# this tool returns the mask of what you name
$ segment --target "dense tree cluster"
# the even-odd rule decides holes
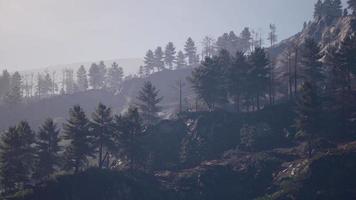
[[[145,127],[158,120],[159,102],[163,99],[158,97],[158,91],[150,82],[146,82],[139,95],[138,100],[140,101],[139,108],[130,107],[127,112],[121,115],[113,115],[111,108],[100,103],[89,119],[84,110],[78,105],[72,107],[69,111],[69,119],[63,124],[63,128],[59,129],[53,119],[48,119],[39,127],[38,131],[32,130],[29,124],[25,121],[20,122],[17,126],[11,127],[2,134],[0,142],[0,182],[3,189],[0,192],[6,195],[23,189],[38,182],[48,178],[55,173],[63,171],[77,173],[93,166],[92,160],[97,159],[97,168],[108,168],[120,166],[127,167],[131,169],[142,168],[145,159],[142,152],[139,141],[144,133]],[[114,70],[118,67],[113,65]],[[62,133],[63,137],[59,137]],[[120,159],[120,163],[116,162]]]
[[[214,110],[219,107],[223,108],[228,102],[232,102],[235,106],[237,110],[240,110],[240,106],[243,105],[245,110],[253,110],[261,108],[261,104],[260,99],[267,97],[267,89],[269,77],[269,62],[265,50],[261,48],[256,48],[249,56],[239,51],[233,56],[226,50],[221,50],[219,54],[211,58],[207,57],[202,63],[201,66],[195,69],[192,74],[191,80],[193,87],[200,99],[204,101],[210,110]]]
[[[329,22],[342,16],[343,15],[343,11],[342,4],[341,0],[327,0],[321,1],[323,0],[318,0],[316,4],[315,3],[314,13],[314,17],[319,18],[324,18]]]
[[[106,67],[105,63],[102,60],[99,64],[93,63],[88,71],[82,64],[75,73],[73,69],[63,69],[61,76],[55,73],[56,71],[51,72],[46,71],[42,73],[38,73],[35,77],[34,73],[28,74],[20,74],[18,71],[11,74],[5,69],[0,76],[0,102],[1,102],[11,105],[16,105],[31,99],[35,98],[39,99],[46,98],[56,95],[73,94],[73,93],[86,91],[89,89],[106,89],[114,93],[119,91],[124,77],[123,68],[118,66],[118,64],[114,62],[111,67]]]
[[[141,66],[138,74],[141,76],[147,76],[152,73],[156,71],[161,71],[165,69],[171,69],[169,70],[177,69],[181,69],[190,66],[195,66],[199,62],[199,58],[197,52],[197,48],[192,38],[188,38],[184,47],[184,52],[179,50],[177,54],[176,48],[172,42],[169,42],[166,46],[164,50],[160,46],[154,50],[148,50],[144,58],[144,66]]]

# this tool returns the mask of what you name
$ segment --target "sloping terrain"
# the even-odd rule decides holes
[[[88,114],[92,113],[98,104],[100,102],[111,107],[115,113],[120,113],[131,104],[134,104],[139,91],[143,85],[145,81],[150,80],[160,91],[160,95],[164,97],[162,103],[163,111],[162,115],[166,116],[169,115],[177,110],[179,102],[179,91],[177,85],[177,81],[180,80],[186,85],[183,88],[183,98],[187,98],[191,97],[193,93],[188,83],[187,78],[191,73],[191,69],[174,70],[167,70],[155,73],[146,78],[135,78],[125,81],[122,86],[122,90],[117,94],[112,94],[111,92],[104,90],[91,90],[84,92],[80,92],[73,94],[56,96],[27,103],[11,107],[7,106],[0,106],[0,130],[4,130],[22,120],[27,120],[36,129],[46,118],[50,117],[56,119],[57,122],[61,124],[67,116],[69,108],[77,104],[81,105]]]

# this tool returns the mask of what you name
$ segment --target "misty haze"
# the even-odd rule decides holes
[[[0,199],[9,200],[323,200],[356,200],[356,0],[167,0],[61,0],[0,0]]]

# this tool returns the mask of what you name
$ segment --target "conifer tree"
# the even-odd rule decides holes
[[[249,57],[249,63],[251,67],[247,76],[247,80],[249,87],[249,91],[248,91],[252,96],[252,97],[256,99],[257,109],[260,109],[260,100],[261,96],[264,96],[270,80],[269,73],[270,72],[269,65],[269,61],[267,57],[267,55],[264,49],[260,48],[256,48],[251,54]]]
[[[195,43],[192,39],[192,38],[189,37],[186,42],[184,47],[185,55],[188,59],[188,64],[191,66],[193,66],[198,63],[197,56],[197,49],[195,45]]]
[[[241,33],[240,35],[241,41],[241,47],[243,52],[246,52],[250,50],[252,37],[251,33],[248,27],[245,27]]]
[[[31,178],[33,172],[34,156],[34,134],[29,125],[26,121],[22,121],[15,127],[11,127],[2,135],[0,149],[0,160],[1,164],[0,167],[1,181],[2,187],[5,191],[10,193],[19,190],[23,189],[24,185],[28,184]]]
[[[117,132],[118,143],[121,148],[120,152],[122,155],[121,157],[126,160],[130,169],[136,169],[140,167],[142,162],[144,152],[143,154],[142,148],[140,144],[140,139],[142,136],[143,131],[142,120],[139,114],[138,109],[134,107],[130,107],[125,115],[119,116],[115,116],[114,122]]]
[[[89,83],[92,87],[94,89],[99,89],[103,87],[104,85],[106,71],[106,67],[103,61],[101,61],[98,66],[96,63],[94,63],[92,64],[89,70]]]
[[[318,0],[314,7],[314,17],[316,18],[320,18],[322,15],[323,4],[322,0]]]
[[[53,120],[49,118],[44,123],[39,129],[36,142],[37,156],[35,167],[35,177],[39,180],[44,178],[48,178],[52,174],[58,170],[60,165],[60,153],[61,149],[59,145],[60,140],[59,135],[60,131],[57,127]]]
[[[202,59],[204,59],[206,57],[211,57],[216,54],[215,50],[216,52],[215,42],[214,38],[207,36],[203,39],[202,45],[203,45],[202,55]]]
[[[300,93],[300,97],[297,102],[297,106],[296,111],[297,115],[296,122],[296,127],[300,134],[301,134],[307,139],[308,145],[308,157],[311,158],[313,149],[313,142],[320,128],[321,123],[320,116],[321,110],[320,101],[315,85],[309,82],[304,82],[301,89]]]
[[[154,71],[155,65],[155,59],[154,54],[152,50],[148,50],[145,57],[144,58],[144,66],[146,75],[148,75],[152,72],[150,71]]]
[[[6,95],[10,90],[10,81],[11,77],[8,71],[7,70],[3,70],[2,75],[0,78],[0,99]]]
[[[315,41],[315,40],[309,38],[307,39],[306,39],[303,45],[301,53],[301,64],[302,64],[304,68],[303,72],[304,80],[309,82],[319,89],[318,90],[323,88],[325,83],[324,82],[325,77],[324,76],[325,71],[323,67],[323,65],[320,60],[322,58],[320,47]]]
[[[147,81],[139,92],[139,94],[137,98],[138,101],[137,105],[139,109],[142,114],[143,119],[147,124],[151,124],[155,123],[158,119],[158,113],[161,109],[158,105],[163,99],[163,97],[159,97],[159,90],[149,81]]]
[[[161,47],[157,47],[154,53],[154,67],[158,68],[157,69],[157,71],[161,71],[165,69],[164,62],[164,54]]]
[[[120,89],[120,86],[122,82],[124,74],[123,69],[121,66],[120,68],[116,62],[115,62],[111,65],[113,66],[109,68],[107,76],[107,84],[108,88],[114,91],[116,91]]]
[[[64,75],[65,79],[64,77],[65,93],[67,94],[71,94],[75,92],[76,92],[77,88],[77,87],[74,80],[74,71],[71,69],[65,69],[64,71]]]
[[[245,92],[246,84],[246,79],[247,73],[250,67],[247,61],[247,59],[243,52],[238,51],[232,61],[232,64],[228,67],[227,71],[226,76],[228,83],[228,89],[229,95],[234,101],[235,105],[235,109],[236,111],[240,111],[240,104],[242,96]]]
[[[10,85],[10,89],[6,95],[5,98],[5,102],[10,105],[16,105],[22,102],[22,94],[23,96],[22,89],[22,78],[19,72],[15,72],[11,77]]]
[[[66,148],[64,153],[65,165],[65,169],[72,170],[76,173],[85,168],[88,163],[88,157],[93,157],[93,148],[92,141],[93,143],[93,138],[90,132],[90,123],[85,114],[85,113],[80,106],[77,105],[70,109],[69,114],[69,118],[63,127],[64,131],[64,139],[68,140],[69,144]]]
[[[105,155],[107,155],[114,147],[114,140],[112,126],[112,122],[113,120],[111,108],[106,107],[106,106],[101,103],[100,102],[96,110],[92,115],[92,122],[94,137],[94,142],[95,146],[98,150],[98,167],[102,169],[105,159]]]
[[[176,67],[177,69],[181,69],[186,68],[187,65],[184,53],[181,51],[179,51],[177,56]]]
[[[171,42],[169,42],[166,47],[165,49],[164,56],[164,61],[166,65],[167,65],[169,69],[173,69],[173,64],[175,63],[176,57],[175,58],[176,54],[176,51],[173,43]]]
[[[77,71],[77,83],[79,91],[86,91],[88,88],[88,83],[87,72],[84,66],[82,64],[79,69]]]
[[[350,9],[352,9],[354,16],[356,13],[356,0],[348,0],[348,4]]]
[[[226,87],[227,83],[226,79],[224,77],[225,72],[229,67],[231,63],[231,56],[227,50],[221,50],[218,56],[213,56],[212,58],[206,57],[200,66],[194,69],[192,73],[192,77],[190,79],[191,84],[192,82],[192,87],[195,91],[200,99],[204,101],[210,110],[215,110],[217,105],[221,105],[226,103],[227,97]]]

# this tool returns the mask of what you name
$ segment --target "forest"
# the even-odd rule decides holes
[[[82,65],[77,70],[65,69],[61,75],[47,71],[36,74],[10,73],[5,69],[0,77],[0,109],[17,107],[75,94],[103,91],[118,95],[130,90],[127,86],[136,82],[140,89],[132,95],[121,112],[99,101],[93,112],[88,112],[79,104],[69,107],[63,124],[50,116],[38,127],[33,127],[29,121],[22,120],[2,131],[0,143],[0,191],[2,199],[21,200],[42,200],[121,199],[136,200],[149,199],[196,200],[225,199],[262,200],[325,199],[356,199],[356,108],[355,104],[356,50],[356,0],[349,0],[345,9],[340,0],[318,0],[314,8],[314,19],[305,23],[300,33],[290,39],[278,42],[278,30],[276,24],[270,24],[266,42],[262,34],[247,27],[237,34],[233,31],[223,34],[216,39],[208,36],[203,39],[201,53],[192,37],[187,39],[182,50],[178,50],[172,42],[148,51],[144,57],[144,63],[135,75],[125,76],[123,68],[114,62],[108,68],[104,62],[94,63],[88,68]],[[164,103],[165,94],[151,77],[166,76],[173,77],[182,70],[187,70],[189,75],[175,83],[176,102]],[[187,86],[192,90],[192,94],[183,93]]]

